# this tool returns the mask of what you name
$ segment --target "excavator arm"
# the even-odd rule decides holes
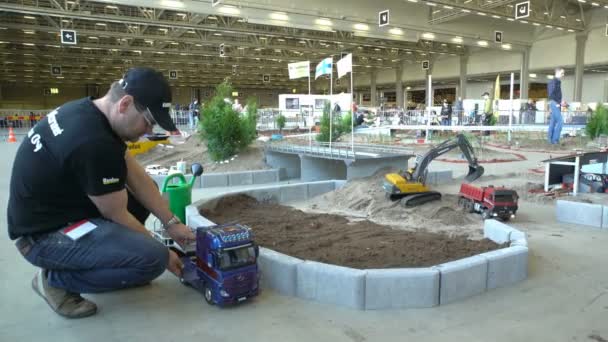
[[[428,166],[433,160],[455,148],[459,147],[463,153],[469,164],[469,171],[465,179],[467,182],[471,182],[482,176],[484,172],[484,168],[479,165],[472,146],[463,134],[459,134],[454,138],[447,140],[433,148],[417,159],[411,175],[411,181],[417,182],[425,184]]]
[[[483,175],[484,171],[483,167],[479,165],[471,145],[463,134],[459,134],[454,138],[446,141],[433,148],[424,154],[416,159],[415,166],[402,174],[392,173],[385,175],[385,179],[383,185],[387,199],[393,200],[400,200],[401,205],[405,207],[413,207],[427,202],[441,199],[441,193],[435,191],[431,191],[426,185],[427,168],[433,160],[457,147],[461,149],[469,164],[469,171],[465,179],[469,182],[476,180]]]

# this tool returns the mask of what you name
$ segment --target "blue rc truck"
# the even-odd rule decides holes
[[[160,241],[177,252],[182,258],[184,266],[181,282],[198,290],[209,304],[221,306],[238,303],[246,300],[257,295],[259,291],[259,275],[257,263],[257,258],[259,254],[259,247],[254,243],[252,228],[239,224],[228,224],[206,227],[195,228],[196,238],[196,244],[183,249],[163,232],[155,231],[154,235]]]

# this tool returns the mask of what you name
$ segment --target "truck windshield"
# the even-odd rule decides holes
[[[220,269],[225,270],[239,267],[255,263],[255,250],[253,245],[246,246],[222,251],[218,256]]]
[[[514,202],[514,200],[513,195],[502,194],[500,195],[495,195],[495,200],[494,198],[495,203],[501,203],[510,202]]]

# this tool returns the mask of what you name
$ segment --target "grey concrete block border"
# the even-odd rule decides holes
[[[269,249],[261,248],[258,262],[261,272],[262,287],[272,289],[284,295],[293,296],[322,303],[363,310],[369,310],[415,308],[427,308],[459,301],[492,289],[512,285],[526,279],[528,274],[528,245],[525,233],[496,220],[485,220],[484,225],[484,236],[500,244],[508,243],[509,247],[427,268],[409,268],[360,270],[291,257]],[[345,181],[323,181],[319,182],[269,186],[265,188],[246,191],[232,192],[194,203],[187,208],[187,221],[190,226],[214,224],[199,214],[199,209],[213,207],[222,196],[243,193],[248,194],[260,200],[267,200],[279,202],[307,199],[343,187]]]
[[[566,200],[557,200],[556,205],[556,217],[557,221],[565,223],[571,223],[599,228],[608,229],[608,207],[600,204],[594,204],[570,201]]]
[[[284,170],[278,169],[271,169],[267,170],[258,170],[237,172],[215,173],[205,173],[195,180],[193,187],[198,188],[222,187],[239,186],[257,184],[265,184],[278,182],[282,179],[280,175],[284,172]],[[166,176],[154,175],[152,177],[159,186],[161,187]],[[190,180],[192,176],[187,174],[185,179]]]

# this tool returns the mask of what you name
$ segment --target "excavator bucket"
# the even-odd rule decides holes
[[[471,182],[477,179],[483,175],[484,173],[484,169],[481,165],[473,166],[469,165],[469,171],[465,179],[467,182]]]

